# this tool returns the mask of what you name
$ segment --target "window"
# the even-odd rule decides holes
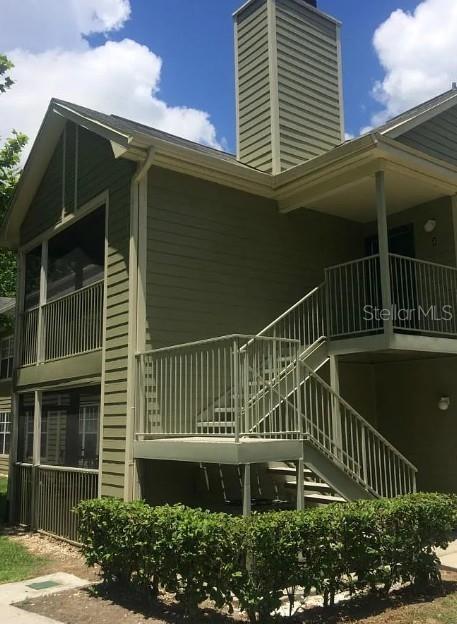
[[[105,210],[100,208],[77,222],[49,240],[48,247],[47,300],[49,300],[78,290],[103,278],[104,270],[105,230]]]
[[[26,394],[21,394],[19,398],[18,425],[18,452],[17,456],[19,462],[31,463],[33,460],[33,444],[34,422],[34,393],[28,393]]]
[[[81,450],[80,465],[82,467],[96,468],[98,463],[99,416],[99,403],[93,403],[81,404],[79,415],[79,445]]]
[[[40,463],[49,465],[90,468],[98,468],[99,419],[100,409],[100,388],[87,388],[42,392],[41,416]],[[19,423],[18,456],[19,461],[31,462],[33,457],[34,401],[33,394],[21,395],[19,407]]]
[[[14,340],[13,335],[0,339],[0,379],[9,379],[12,377],[13,369]]]
[[[11,422],[11,412],[0,412],[0,455],[7,455],[9,452],[10,444]]]

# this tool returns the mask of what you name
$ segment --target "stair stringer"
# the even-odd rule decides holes
[[[319,449],[309,440],[304,440],[303,445],[303,454],[304,464],[314,473],[320,478],[324,480],[334,491],[347,501],[356,500],[377,498],[375,494],[370,492],[363,485],[358,483],[354,478],[345,471],[343,466],[338,466],[334,459],[329,458],[326,454]]]

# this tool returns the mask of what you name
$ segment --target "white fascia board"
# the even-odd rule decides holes
[[[380,133],[383,136],[387,136],[390,138],[396,138],[411,130],[427,121],[457,105],[457,93],[454,93],[446,100],[421,113],[417,114],[406,120],[400,121],[394,126],[385,130]]]

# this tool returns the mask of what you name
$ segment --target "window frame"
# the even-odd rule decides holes
[[[0,381],[4,381],[11,380],[13,375],[14,365],[14,335],[11,335],[0,338]],[[2,376],[3,361],[7,361],[7,372],[6,376]],[[3,357],[6,351],[7,357]],[[5,344],[7,345],[5,349]]]
[[[6,452],[6,442],[7,436],[11,440],[12,413],[6,410],[4,411],[0,411],[0,456],[5,457],[9,456],[9,452]]]

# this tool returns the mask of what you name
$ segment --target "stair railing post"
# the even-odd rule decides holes
[[[240,392],[240,352],[238,340],[235,338],[233,342],[233,372],[234,380],[233,378],[234,398],[234,423],[235,443],[239,443],[240,431],[240,420],[241,414],[240,405],[241,401]]]
[[[363,474],[361,475],[366,484],[367,482],[368,484],[367,456],[367,452],[366,441],[367,443],[366,434],[366,430],[364,426],[362,426],[362,434],[361,438],[362,450],[362,472]]]
[[[333,394],[331,403],[332,407],[332,431],[333,451],[338,458],[340,458],[342,447],[342,416],[339,402],[336,395],[334,395]],[[329,360],[330,362],[330,385],[335,394],[340,395],[339,370],[339,364],[336,356],[330,356]]]
[[[302,406],[301,385],[301,367],[300,360],[299,347],[297,344],[297,348],[295,356],[295,377],[296,399],[296,418],[298,419],[297,426],[300,440],[303,440],[304,431],[303,422]]]
[[[241,353],[241,362],[242,374],[244,389],[243,395],[244,397],[244,429],[243,434],[248,434],[251,428],[252,421],[251,420],[250,399],[249,376],[249,357],[248,353],[251,346],[247,346]],[[256,344],[255,342],[252,344]]]

